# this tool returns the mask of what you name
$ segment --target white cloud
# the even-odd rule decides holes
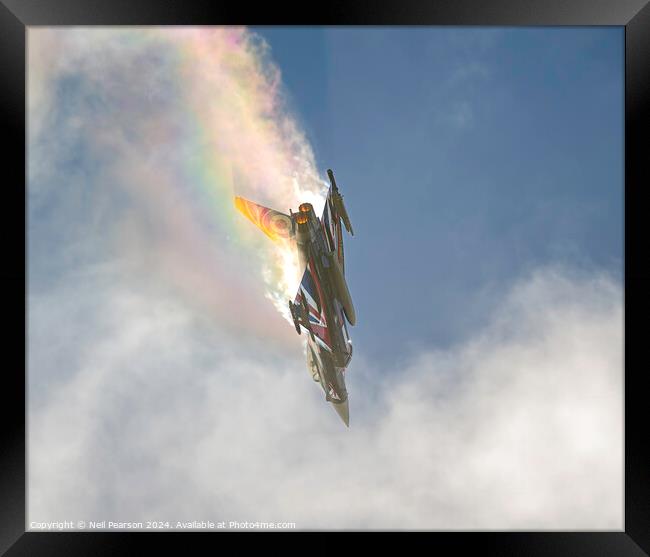
[[[522,281],[504,301],[499,312],[482,333],[449,351],[418,353],[404,369],[384,370],[358,356],[350,369],[351,429],[345,431],[304,369],[299,345],[281,348],[252,338],[235,336],[201,322],[178,301],[128,289],[128,284],[95,283],[71,297],[55,291],[29,305],[38,316],[39,307],[87,303],[90,295],[97,305],[88,320],[68,323],[59,347],[77,346],[84,357],[37,359],[40,351],[50,351],[47,314],[39,315],[30,331],[30,354],[42,363],[30,372],[30,384],[71,365],[68,379],[51,385],[45,399],[29,408],[29,520],[290,520],[300,528],[554,529],[622,529],[622,311],[620,287],[603,277],[571,276],[562,270],[546,269]],[[84,345],[75,344],[81,333]]]

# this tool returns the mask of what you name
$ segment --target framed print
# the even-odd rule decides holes
[[[181,549],[198,533],[319,532],[422,534],[433,549],[507,555],[642,555],[650,551],[648,461],[644,454],[643,319],[647,311],[645,252],[645,133],[648,122],[650,8],[641,0],[620,3],[540,2],[416,2],[326,5],[315,18],[299,11],[193,2],[50,2],[2,0],[0,15],[7,210],[5,216],[7,327],[3,442],[1,548],[7,555],[112,554],[159,544]]]

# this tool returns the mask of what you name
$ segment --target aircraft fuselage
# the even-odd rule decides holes
[[[319,315],[318,323],[313,316],[310,321],[311,330],[318,328],[318,335],[309,335],[308,340],[308,357],[313,358],[318,369],[318,378],[325,393],[327,400],[336,403],[341,403],[347,401],[344,373],[352,355],[352,346],[348,333],[343,309],[333,278],[336,253],[335,241],[322,221],[311,210],[306,213],[308,222],[296,224],[296,243],[302,267],[309,269],[315,288],[310,288],[311,292],[301,289],[300,293],[306,297],[310,310],[310,315]],[[326,327],[320,326],[323,320]]]

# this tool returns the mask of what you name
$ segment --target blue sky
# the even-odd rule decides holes
[[[345,244],[349,258],[347,271],[359,318],[353,333],[356,346],[372,360],[395,363],[416,345],[445,347],[461,340],[482,324],[514,280],[541,264],[560,263],[587,269],[603,269],[622,281],[623,241],[623,28],[383,28],[257,28],[270,45],[293,104],[313,144],[319,165],[335,169],[357,234]]]

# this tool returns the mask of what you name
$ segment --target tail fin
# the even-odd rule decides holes
[[[274,241],[285,239],[290,239],[293,235],[293,228],[291,216],[285,214],[263,206],[262,206],[238,196],[234,198],[236,208],[270,238]]]

